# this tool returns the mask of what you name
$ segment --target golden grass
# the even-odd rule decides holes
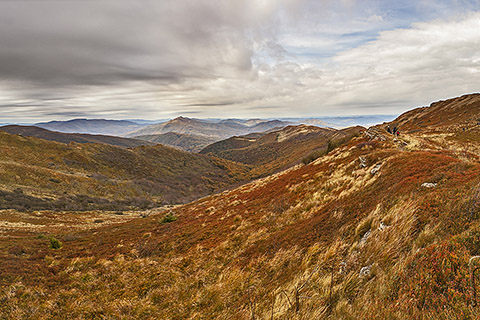
[[[78,217],[75,237],[67,241],[67,222],[64,229],[55,226],[55,217],[43,220],[21,214],[10,223],[31,223],[39,220],[46,227],[56,228],[55,236],[65,244],[60,250],[50,250],[46,239],[36,238],[36,229],[2,229],[16,237],[0,242],[0,270],[6,277],[0,291],[0,317],[19,319],[95,319],[253,319],[304,319],[435,319],[475,318],[475,311],[468,305],[463,284],[454,290],[453,299],[443,291],[434,292],[437,297],[446,297],[446,307],[440,311],[431,306],[417,307],[422,295],[433,296],[422,286],[437,260],[428,259],[430,251],[452,260],[460,267],[445,274],[447,278],[462,279],[464,258],[469,254],[478,254],[480,250],[476,187],[479,183],[480,164],[474,158],[466,159],[452,150],[444,150],[440,142],[410,135],[403,138],[408,145],[401,148],[392,141],[373,142],[362,136],[305,166],[299,166],[228,191],[171,209],[178,220],[163,224],[164,211],[144,218],[119,217],[115,223],[93,223],[90,216]],[[436,189],[421,188],[422,182],[438,182]],[[422,261],[425,267],[412,275],[417,261]],[[367,168],[360,168],[359,156],[367,160]],[[369,172],[380,162],[382,166],[374,176]],[[91,229],[82,231],[82,218]],[[40,271],[30,273],[27,263]],[[452,248],[459,248],[457,258]]]

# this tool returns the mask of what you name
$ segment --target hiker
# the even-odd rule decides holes
[[[393,134],[395,135],[397,131],[397,127],[395,126],[393,129]]]
[[[397,128],[396,134],[397,138],[400,134],[400,132]]]
[[[386,129],[388,133],[392,134],[390,133],[392,133],[390,126],[387,126],[387,129]]]

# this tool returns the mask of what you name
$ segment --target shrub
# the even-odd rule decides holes
[[[314,151],[304,158],[302,159],[302,163],[306,165],[312,162],[322,156],[325,155],[325,151],[323,150],[317,150],[315,151]]]
[[[170,212],[164,216],[162,220],[162,223],[169,223],[177,220],[177,217],[171,212]]]
[[[403,284],[400,289],[399,296],[400,300],[398,306],[402,306],[406,309],[411,309],[413,305],[419,310],[429,309],[432,311],[441,311],[447,306],[452,309],[462,313],[466,307],[469,297],[468,274],[468,264],[469,254],[466,249],[455,240],[450,240],[438,244],[434,244],[424,249],[419,250],[408,265],[405,272],[401,276],[401,283]]]
[[[50,245],[48,246],[52,249],[59,249],[63,246],[62,242],[61,242],[57,239],[55,237],[51,236],[49,240],[50,240]]]
[[[355,233],[355,234],[358,238],[362,238],[364,234],[371,230],[372,222],[373,222],[373,218],[369,217],[361,221],[356,228]]]

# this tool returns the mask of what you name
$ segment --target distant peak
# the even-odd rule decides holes
[[[182,116],[178,116],[180,117],[177,117],[171,120],[173,122],[181,122],[192,121],[192,119],[187,117]]]

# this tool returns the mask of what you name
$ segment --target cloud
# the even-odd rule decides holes
[[[479,68],[479,13],[466,12],[480,8],[480,1],[388,1],[380,3],[372,0],[362,1],[265,0],[221,1],[216,0],[112,1],[0,1],[0,118],[8,119],[48,120],[52,118],[63,119],[76,114],[87,117],[134,118],[162,118],[184,113],[193,113],[200,117],[260,117],[364,113],[385,109],[385,113],[400,112],[407,108],[471,91],[479,91],[476,87]]]

